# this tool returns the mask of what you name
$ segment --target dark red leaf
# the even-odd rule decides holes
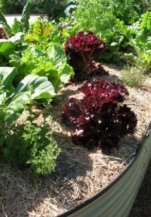
[[[71,98],[64,108],[63,114],[62,114],[64,122],[71,127],[72,137],[73,143],[83,145],[88,148],[99,147],[112,147],[117,145],[121,137],[122,137],[129,133],[132,133],[136,125],[137,121],[135,114],[127,106],[122,104],[125,98],[128,94],[127,89],[123,86],[119,84],[115,83],[111,83],[104,80],[92,81],[93,82],[83,84],[80,89],[84,93],[84,97],[80,100],[73,98]]]

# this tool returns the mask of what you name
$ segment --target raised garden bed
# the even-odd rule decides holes
[[[75,85],[71,84],[60,91],[58,100],[52,108],[44,110],[38,109],[34,111],[40,114],[37,121],[40,125],[43,121],[43,114],[48,117],[51,113],[53,118],[51,127],[52,127],[59,145],[62,149],[62,153],[58,160],[56,172],[47,178],[38,178],[33,177],[29,169],[19,170],[13,170],[5,164],[1,167],[1,184],[4,188],[1,188],[2,202],[5,203],[3,212],[10,216],[56,216],[75,207],[99,192],[103,190],[99,195],[107,194],[107,188],[108,190],[122,179],[124,179],[121,184],[125,190],[125,188],[133,188],[129,182],[134,182],[133,178],[130,177],[136,168],[136,178],[140,178],[138,182],[139,184],[144,176],[139,173],[144,174],[146,168],[145,166],[138,172],[142,160],[138,160],[134,163],[135,159],[139,158],[137,152],[144,152],[145,149],[140,146],[144,146],[143,139],[147,128],[150,122],[150,104],[145,107],[144,103],[151,101],[150,94],[150,80],[148,79],[144,85],[140,89],[128,88],[129,96],[126,102],[133,110],[137,116],[138,122],[136,132],[132,135],[125,136],[120,142],[118,149],[114,148],[107,154],[102,153],[101,149],[94,149],[90,151],[80,146],[75,146],[72,142],[70,137],[71,135],[69,130],[61,121],[61,115],[62,107],[69,97],[77,95],[77,88],[81,84]],[[103,79],[114,81],[122,82],[120,76],[121,74],[120,69],[112,66],[107,66],[105,67],[110,73],[110,77],[104,75]],[[147,166],[150,156],[150,150],[149,150],[143,165]],[[130,174],[128,179],[124,178],[128,172]],[[21,119],[22,121],[26,118],[26,114],[24,114]],[[73,212],[73,216],[79,216],[77,214]],[[135,196],[138,188],[136,185]],[[81,216],[86,216],[86,214],[81,214]],[[89,202],[85,202],[90,206]],[[85,203],[81,207],[84,208]],[[118,180],[114,181],[119,176]],[[103,189],[107,187],[104,191]]]
[[[150,114],[151,106],[151,79],[147,74],[151,70],[150,45],[151,12],[147,11],[138,12],[134,6],[135,19],[120,17],[116,7],[112,6],[112,12],[110,7],[91,1],[94,7],[88,8],[91,15],[90,24],[84,22],[88,15],[84,8],[90,3],[84,1],[74,5],[75,14],[67,10],[68,16],[64,19],[49,21],[45,19],[38,19],[31,25],[29,20],[32,1],[28,0],[25,6],[20,20],[14,20],[13,26],[8,25],[4,15],[0,12],[0,18],[3,25],[0,29],[0,123],[0,212],[1,216],[20,217],[56,216],[87,217],[112,217],[116,216],[123,217],[128,217],[132,205],[144,175],[151,156]],[[105,20],[92,26],[93,17],[100,15],[100,10],[105,12]],[[123,74],[123,67],[129,64],[128,74]],[[124,15],[130,8],[126,7],[123,13],[120,2],[118,6]],[[105,64],[105,62],[115,63],[117,64]],[[91,8],[96,8],[92,12]]]

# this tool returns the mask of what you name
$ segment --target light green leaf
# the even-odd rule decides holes
[[[74,75],[73,68],[66,63],[65,63],[60,70],[60,75],[61,73],[60,78],[60,80],[65,84],[66,83],[70,80],[71,76],[73,76]]]
[[[53,63],[57,63],[58,62],[64,58],[65,58],[65,53],[64,55],[63,48],[62,50],[60,46],[56,44],[52,44],[49,48],[48,53],[48,55],[50,59]]]
[[[22,39],[23,33],[22,32],[18,32],[17,34],[7,40],[15,44],[21,41]]]

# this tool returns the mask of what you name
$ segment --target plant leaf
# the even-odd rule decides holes
[[[14,67],[0,67],[0,78],[2,82],[3,85],[9,89],[9,88],[12,84],[12,82],[16,74],[16,71]]]
[[[0,55],[6,56],[12,54],[14,52],[15,48],[15,47],[14,43],[5,39],[0,39]]]
[[[24,109],[27,104],[31,104],[34,99],[51,99],[55,94],[54,89],[52,85],[48,80],[46,77],[35,76],[33,75],[28,75],[19,83],[11,100],[7,107],[8,115],[8,116],[7,120],[10,122],[16,120],[20,115]]]
[[[38,76],[34,75],[29,75],[25,77],[18,85],[15,92],[15,95],[20,93],[22,92],[29,91],[31,95],[31,99],[48,99],[52,98],[55,94],[53,85],[49,82],[47,77]]]
[[[21,32],[16,33],[13,37],[12,37],[7,40],[15,44],[21,41],[22,39],[23,33]]]
[[[74,74],[73,69],[69,64],[65,63],[62,67],[60,71],[61,74],[60,79],[62,82],[63,83],[65,84],[68,83],[72,75],[73,77]]]

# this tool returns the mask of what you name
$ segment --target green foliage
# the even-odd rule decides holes
[[[143,70],[140,68],[132,67],[129,67],[125,68],[122,72],[122,78],[124,82],[127,86],[132,87],[138,88],[138,87],[142,86],[145,78],[143,74]]]
[[[51,130],[50,132],[50,127],[45,123],[43,127],[38,127],[34,125],[36,124],[32,124],[29,122],[27,123],[24,129],[25,130],[22,137],[24,138],[25,142],[25,144],[29,144],[31,147],[30,157],[28,158],[27,165],[28,163],[36,174],[41,174],[45,175],[49,174],[53,171],[55,170],[56,162],[57,158],[60,153],[60,149],[58,147],[56,142],[53,137]]]
[[[22,29],[20,21],[16,20],[18,19],[16,18],[15,17],[14,22],[11,27],[11,34],[15,35],[16,34],[19,32],[22,32]]]
[[[128,26],[124,24],[124,22],[118,19],[116,21],[118,26],[121,31],[121,35],[122,34],[127,38],[129,46],[130,46],[134,49],[134,53],[126,54],[125,55],[125,60],[134,64],[137,66],[141,66],[143,68],[144,72],[149,72],[151,69],[151,12],[147,11],[149,12],[145,12],[139,20],[138,22]]]
[[[33,2],[33,6],[35,6],[36,12],[40,13],[41,14],[45,14],[49,17],[48,18],[54,19],[58,19],[58,17],[63,16],[64,16],[64,11],[66,7],[66,2],[68,1],[64,0],[59,1],[61,0],[36,0]]]
[[[0,12],[0,22],[3,26],[5,30],[6,33],[10,36],[15,34],[19,32],[27,32],[29,29],[29,23],[31,8],[32,4],[32,0],[26,0],[26,2],[23,8],[21,20],[19,21],[15,18],[14,22],[11,28],[10,26],[9,26],[3,14],[3,13]]]
[[[30,33],[26,34],[24,38],[25,42],[28,46],[28,48],[18,53],[11,55],[11,59],[10,64],[15,67],[16,67],[19,73],[17,77],[19,81],[26,75],[31,74],[43,76],[47,76],[50,81],[51,81],[53,85],[55,90],[58,91],[61,86],[62,85],[68,82],[73,74],[73,69],[67,62],[66,56],[61,43],[61,39],[59,37],[59,33],[54,27],[53,23],[43,20],[38,20],[32,25]]]
[[[20,23],[21,23],[22,30],[23,32],[27,32],[29,28],[29,23],[31,8],[32,4],[32,0],[27,0],[22,12],[22,15]]]
[[[64,16],[64,10],[66,6],[66,0],[32,0],[31,11],[31,13],[36,13],[40,14],[45,15],[54,19],[60,16]],[[26,4],[27,0],[1,0],[0,5],[0,10],[1,10],[6,14],[21,14],[24,6]]]
[[[58,91],[59,89],[62,85],[67,83],[73,75],[73,68],[67,63],[66,56],[62,48],[59,44],[54,43],[50,43],[46,45],[48,47],[47,50],[43,49],[42,51],[43,45],[42,40],[41,43],[36,46],[32,45],[28,48],[22,52],[21,57],[17,55],[13,55],[11,61],[10,61],[12,65],[16,67],[19,73],[18,78],[19,80],[26,75],[30,74],[42,76],[47,76],[49,80],[53,85],[55,90]],[[44,46],[45,48],[45,43]]]
[[[11,35],[11,29],[6,20],[2,12],[0,12],[0,24],[2,24],[3,25],[5,30],[7,34]]]
[[[3,106],[3,102],[4,100],[6,106],[5,111],[7,114],[6,116],[8,121],[16,120],[20,115],[24,109],[24,107],[28,104],[34,103],[33,102],[33,100],[40,99],[51,99],[55,94],[52,84],[50,83],[46,77],[41,77],[34,75],[29,75],[24,78],[17,86],[16,89],[12,84],[17,72],[16,72],[15,68],[9,67],[0,67],[0,76],[2,89],[0,97],[0,102]]]
[[[50,99],[55,95],[53,87],[46,77],[42,77],[31,75],[26,76],[17,86],[16,89],[12,84],[17,72],[14,68],[8,67],[0,67],[0,120],[0,149],[8,162],[14,166],[21,166],[29,164],[36,174],[47,174],[52,172],[55,168],[55,163],[60,151],[58,147],[56,142],[53,137],[50,128],[48,130],[48,125],[44,121],[44,126],[38,127],[34,122],[35,117],[31,109],[29,120],[24,124],[20,126],[15,122],[21,115],[25,108],[31,104],[33,104],[33,100],[40,99],[45,100]]]
[[[16,14],[21,13],[21,12],[26,1],[27,0],[1,0],[0,6],[0,10],[4,12],[2,13],[9,14]]]
[[[24,124],[20,125],[14,124],[16,123],[11,124],[11,127],[7,132],[2,150],[6,160],[13,166],[18,167],[27,166],[29,165],[36,175],[37,174],[47,175],[49,174],[55,170],[56,162],[57,158],[60,153],[60,149],[57,145],[56,141],[54,139],[48,123],[46,121],[41,127],[34,123],[34,121],[35,116],[33,113],[31,109],[30,111],[30,118]]]
[[[76,0],[77,6],[75,11],[70,18],[65,20],[64,23],[65,28],[69,34],[74,34],[73,31],[90,31],[95,32],[98,36],[105,41],[107,45],[107,49],[106,54],[101,56],[101,60],[103,58],[108,61],[115,62],[119,62],[120,56],[121,51],[129,49],[128,43],[127,45],[127,40],[124,35],[120,33],[120,30],[116,22],[117,19],[124,22],[126,25],[130,25],[137,21],[143,12],[147,10],[150,4],[149,3],[145,3],[141,1],[137,2],[133,0],[121,0],[123,1],[115,0],[89,0],[91,1],[83,0]],[[68,23],[71,23],[73,26],[73,28],[68,27]]]
[[[16,35],[8,39],[0,39],[0,55],[5,57],[8,58],[10,54],[14,53],[14,52],[17,48],[17,46],[21,43],[22,37],[22,33],[17,33]]]
[[[53,24],[52,23],[47,21],[43,19],[39,19],[37,20],[36,20],[34,24],[31,27],[29,33],[26,34],[24,38],[27,43],[33,43],[37,45],[39,44],[43,44],[44,46],[44,43],[46,48],[47,48],[47,44],[51,39],[51,37],[50,36],[53,29],[54,28],[55,28]]]
[[[149,31],[151,31],[151,12],[147,11],[149,12],[147,12],[143,15],[142,20],[140,26],[141,29],[145,29]]]

